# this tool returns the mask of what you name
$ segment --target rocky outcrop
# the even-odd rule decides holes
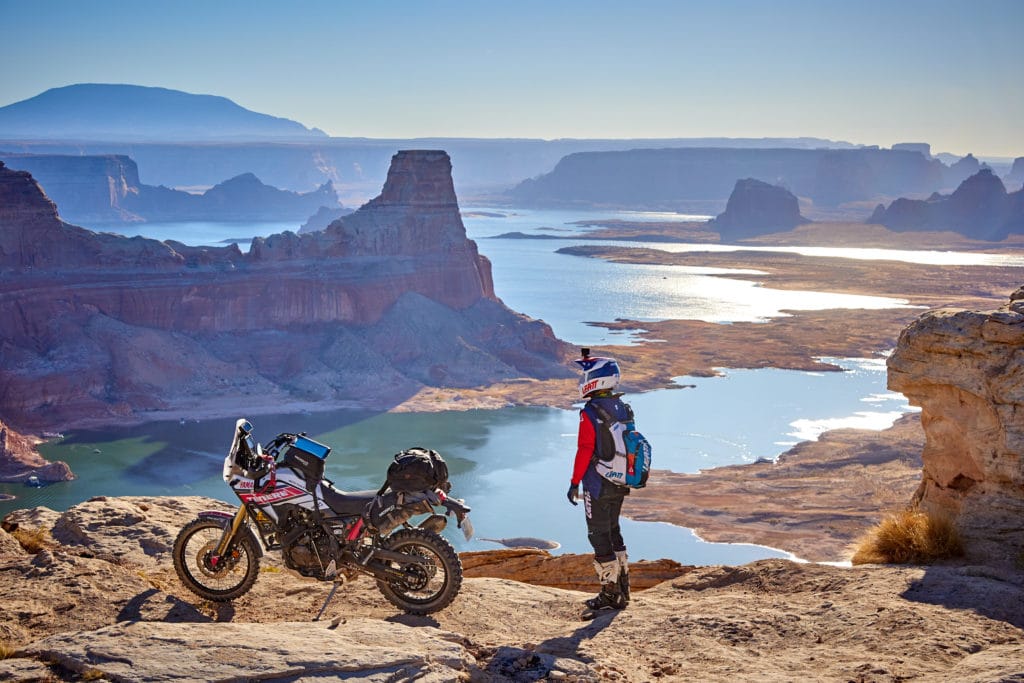
[[[140,183],[137,164],[130,157],[117,155],[90,156],[2,154],[0,158],[11,168],[30,172],[60,209],[63,219],[76,223],[104,223],[162,221],[239,221],[300,220],[323,206],[336,207],[339,199],[330,180],[313,191],[304,193],[281,190],[262,183],[253,173],[244,173],[221,183],[200,194]]]
[[[788,231],[808,221],[801,214],[797,197],[783,187],[776,186],[751,178],[738,180],[728,201],[725,212],[717,216],[712,222],[712,227],[718,230],[724,241],[742,239],[770,233]]]
[[[1010,190],[1011,188],[1024,183],[1024,157],[1016,157],[1010,171],[1003,179],[1007,186]]]
[[[73,480],[75,478],[67,464],[61,461],[48,462],[35,450],[38,440],[19,434],[0,421],[0,482],[24,482],[34,475],[41,483]]]
[[[934,194],[927,200],[901,198],[892,202],[888,208],[880,204],[867,222],[882,225],[896,231],[953,231],[971,238],[986,240],[1001,240],[1024,229],[1024,189],[1008,194],[1001,180],[987,168],[966,179],[951,195]]]
[[[958,186],[967,179],[975,175],[982,170],[983,166],[970,152],[968,154],[950,165],[944,172],[945,186],[950,187]]]
[[[889,361],[889,388],[904,393],[912,404],[922,407],[922,422],[927,439],[923,454],[923,477],[916,496],[923,508],[952,516],[964,536],[970,553],[981,558],[1012,560],[1024,550],[1024,420],[1024,290],[1024,286],[1013,294],[1008,304],[997,310],[985,312],[947,309],[930,312],[904,330]]]
[[[334,221],[343,216],[352,213],[352,209],[341,207],[333,207],[321,206],[316,213],[309,217],[297,232],[300,234],[319,231],[324,229]]]
[[[0,531],[0,637],[8,656],[0,661],[0,679],[153,681],[322,679],[447,681],[858,680],[1014,680],[1024,666],[1024,618],[1019,609],[1024,593],[1021,574],[973,567],[837,567],[769,559],[737,567],[683,567],[681,573],[633,594],[628,609],[581,620],[582,601],[597,588],[591,583],[584,592],[477,574],[482,565],[500,572],[517,562],[498,551],[494,562],[481,561],[488,553],[463,553],[463,566],[475,565],[451,607],[424,618],[402,614],[382,597],[372,580],[359,577],[341,586],[321,622],[312,621],[332,586],[284,572],[275,552],[265,554],[253,590],[231,603],[214,604],[200,600],[179,584],[168,555],[176,532],[201,509],[225,507],[220,501],[186,497],[92,499],[61,514],[42,507],[6,515]],[[556,568],[589,564],[590,557],[562,556],[536,560]],[[634,562],[630,574],[639,578],[642,568]]]
[[[326,230],[302,236],[288,232],[255,241],[246,255],[236,247],[202,248],[91,232],[59,221],[51,204],[27,173],[0,169],[0,264],[0,320],[0,344],[5,345],[5,362],[0,371],[0,413],[17,426],[53,429],[90,420],[229,413],[279,410],[285,405],[327,407],[348,400],[388,407],[426,386],[472,386],[525,375],[546,378],[570,374],[562,362],[569,348],[554,338],[548,326],[506,309],[494,294],[489,262],[466,236],[452,184],[450,161],[444,152],[399,152],[381,196]]]
[[[869,149],[836,150],[820,149],[748,149],[693,148],[689,149],[637,149],[620,152],[583,152],[564,157],[550,173],[523,182],[509,193],[518,204],[549,206],[601,205],[648,209],[682,209],[696,201],[723,202],[729,195],[738,176],[786,186],[797,196],[810,198],[816,205],[830,206],[882,196],[895,196],[940,190],[943,186],[943,163],[927,159],[917,151]]]

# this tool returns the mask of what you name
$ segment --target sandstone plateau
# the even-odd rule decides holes
[[[509,311],[494,294],[489,262],[466,236],[452,182],[450,160],[443,151],[409,151],[396,154],[380,197],[321,231],[301,236],[288,232],[255,241],[247,254],[234,245],[215,249],[96,233],[60,221],[54,206],[30,175],[0,166],[0,353],[0,417],[17,430],[50,429],[128,419],[154,419],[325,408],[357,401],[363,406],[390,407],[427,386],[472,387],[504,379],[567,377],[566,349],[546,324]]]
[[[950,516],[958,525],[973,556],[991,561],[1024,561],[1024,364],[1024,286],[1011,295],[1009,303],[992,311],[941,309],[927,313],[903,331],[895,352],[889,359],[889,388],[904,393],[912,404],[922,407],[922,426],[927,439],[923,452],[923,477],[915,497],[925,509]]]
[[[17,680],[208,681],[269,680],[309,681],[321,679],[455,681],[737,681],[1019,681],[1024,670],[1024,574],[976,566],[846,568],[772,560],[735,567],[682,567],[669,563],[632,563],[631,574],[652,579],[650,587],[636,591],[628,610],[582,621],[581,602],[594,587],[567,583],[575,575],[589,577],[590,557],[551,557],[538,550],[463,554],[468,576],[456,601],[448,609],[425,618],[396,613],[367,578],[359,578],[340,589],[322,622],[312,622],[330,586],[294,576],[268,556],[253,591],[231,604],[205,604],[183,589],[172,570],[169,552],[178,529],[199,510],[225,504],[202,498],[96,498],[60,513],[42,507],[7,514],[0,535],[0,640],[10,656],[0,661],[0,678]]]

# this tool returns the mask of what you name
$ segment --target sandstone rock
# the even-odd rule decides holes
[[[330,585],[297,578],[264,556],[254,590],[231,603],[215,605],[198,600],[180,585],[166,559],[147,554],[140,539],[133,551],[117,536],[139,526],[150,528],[138,537],[159,538],[212,500],[183,498],[178,509],[166,498],[95,499],[61,515],[44,509],[11,513],[5,520],[81,529],[35,554],[0,555],[0,640],[15,650],[14,658],[0,661],[0,677],[113,680],[319,680],[325,677],[367,680],[573,680],[577,681],[734,680],[1011,680],[1024,668],[1024,576],[1018,571],[975,567],[836,567],[768,559],[739,567],[698,567],[634,594],[629,609],[581,621],[581,601],[591,594],[493,577],[467,578],[451,607],[425,618],[396,613],[370,580],[358,579],[341,587],[323,622],[312,623]],[[545,558],[544,554],[510,555],[501,550],[492,562],[482,553],[463,554],[463,563],[500,570],[521,560],[535,563],[539,578],[584,565],[590,558]],[[633,563],[631,572],[639,579],[644,563]]]
[[[413,627],[370,619],[347,619],[335,627],[327,623],[279,622],[270,629],[261,624],[181,624],[148,622],[117,624],[87,633],[60,634],[43,639],[26,650],[27,655],[53,661],[70,671],[84,676],[96,670],[118,681],[206,681],[269,679],[307,680],[330,678],[376,681],[412,680],[440,683],[467,679],[475,661],[461,643],[461,636],[429,627]]]
[[[895,354],[889,358],[889,388],[904,393],[912,404],[920,406],[927,440],[923,454],[923,479],[916,495],[924,508],[950,515],[957,523],[973,556],[997,561],[1012,560],[1024,547],[1024,455],[1024,287],[1013,294],[1009,303],[996,311],[937,310],[926,314],[902,332]]]
[[[319,231],[324,229],[334,221],[343,216],[350,214],[354,210],[341,207],[334,207],[322,206],[311,216],[310,216],[297,232],[300,234]]]
[[[1011,190],[1013,186],[1024,183],[1024,157],[1017,157],[1014,160],[1009,174],[1003,178],[1004,182]]]
[[[547,586],[569,590],[590,591],[597,589],[592,556],[574,554],[552,555],[546,550],[527,548],[474,552],[461,553],[465,576],[503,578],[535,585]],[[633,591],[641,591],[694,570],[694,567],[684,566],[672,560],[663,560],[630,562],[630,584]]]
[[[880,224],[897,231],[921,230],[934,231],[952,230],[968,237],[987,240],[1001,240],[1010,234],[1024,230],[1024,189],[1008,195],[1002,182],[988,169],[984,169],[965,179],[953,193],[947,196],[934,194],[927,200],[900,198],[892,202],[888,208],[879,205],[867,222],[874,224]]]
[[[398,152],[381,196],[322,231],[301,236],[289,232],[255,240],[248,255],[236,247],[208,248],[91,232],[59,221],[53,206],[28,174],[0,167],[0,264],[11,266],[0,271],[0,333],[6,360],[0,371],[0,412],[15,426],[57,430],[74,424],[121,419],[278,412],[288,404],[327,409],[357,397],[366,406],[389,408],[426,386],[467,387],[525,375],[542,378],[570,376],[564,361],[569,347],[555,338],[548,325],[514,313],[501,304],[494,291],[489,262],[466,235],[454,193],[449,156],[440,151]]]
[[[68,481],[75,478],[68,465],[62,461],[48,462],[34,449],[39,440],[26,437],[15,432],[0,420],[0,482],[24,482],[31,476],[35,476],[42,482]]]
[[[253,173],[244,173],[223,181],[200,195],[161,186],[152,186],[141,183],[136,162],[124,155],[81,155],[3,154],[2,158],[9,167],[30,172],[60,208],[62,218],[73,223],[129,223],[149,221],[194,221],[213,220],[236,221],[299,220],[309,215],[321,206],[337,206],[338,198],[332,183],[328,181],[311,192],[301,193],[280,189],[264,184]]]
[[[965,180],[978,173],[983,168],[980,163],[970,152],[968,154],[950,165],[950,166],[944,173],[947,188],[952,187],[960,184]]]
[[[729,198],[725,212],[714,219],[713,226],[720,232],[723,240],[736,240],[774,232],[788,231],[808,221],[800,215],[798,200],[793,194],[784,188],[750,178],[737,181],[732,193]]]

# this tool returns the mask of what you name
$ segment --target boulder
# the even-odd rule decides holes
[[[923,477],[915,497],[924,509],[950,516],[958,526],[972,555],[993,561],[1012,560],[1024,549],[1024,414],[1024,286],[1012,294],[1008,304],[992,312],[941,309],[927,313],[902,332],[896,349],[888,361],[888,387],[906,395],[911,404],[922,407],[922,424],[927,438],[923,453]]]

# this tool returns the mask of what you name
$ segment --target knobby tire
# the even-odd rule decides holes
[[[179,533],[173,546],[173,560],[175,571],[185,587],[200,597],[215,602],[226,602],[242,596],[250,590],[258,577],[259,567],[259,555],[249,534],[241,534],[228,549],[228,554],[238,553],[237,558],[221,572],[212,572],[202,566],[200,557],[212,542],[215,546],[225,528],[224,523],[211,519],[196,519],[187,524]],[[211,585],[227,578],[239,580],[220,589]]]

